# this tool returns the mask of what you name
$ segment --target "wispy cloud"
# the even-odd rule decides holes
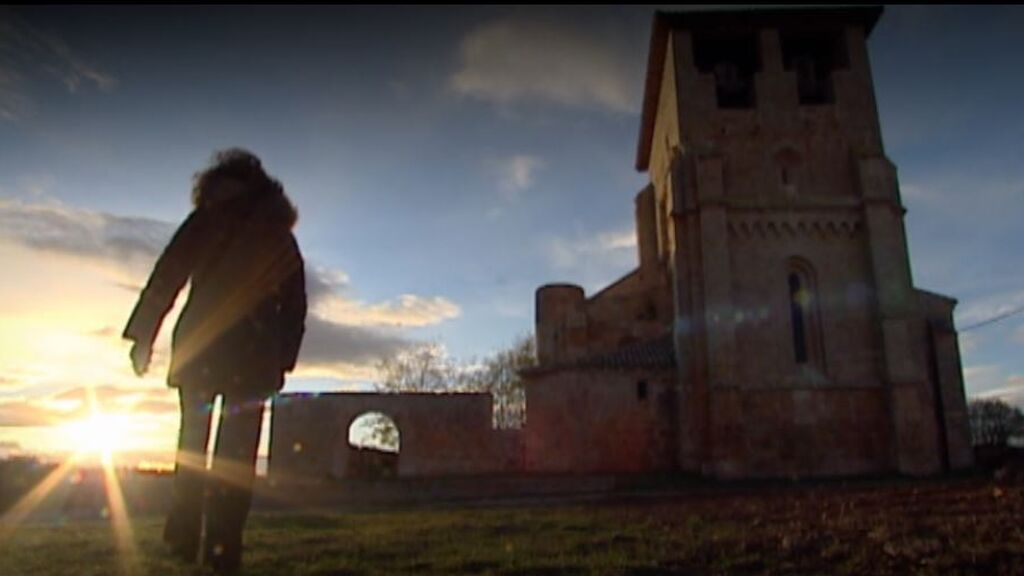
[[[977,396],[1000,387],[1003,381],[1003,375],[1002,366],[994,364],[982,364],[984,365],[964,366],[964,378],[965,388],[968,394],[972,396]]]
[[[24,77],[15,70],[6,68],[0,62],[0,121],[16,121],[31,115],[34,110],[34,104],[28,94],[27,83]]]
[[[33,203],[0,199],[0,237],[37,250],[80,257],[91,260],[130,266],[138,272],[140,265],[152,263],[166,244],[174,230],[173,225],[162,221],[141,217],[121,216],[74,207],[54,200]]]
[[[635,250],[637,246],[637,240],[635,231],[631,229],[622,231],[609,232],[598,235],[597,242],[598,246],[604,250],[619,250],[626,249]]]
[[[316,315],[310,315],[306,322],[306,332],[300,354],[298,370],[300,375],[329,376],[341,379],[369,379],[373,377],[376,363],[383,358],[390,357],[404,350],[416,346],[415,342],[391,330],[341,324],[328,321]]]
[[[0,9],[0,120],[13,121],[21,120],[33,114],[36,109],[32,93],[45,78],[59,82],[67,92],[75,94],[84,86],[91,86],[101,91],[109,92],[115,89],[118,83],[115,77],[90,61],[70,46],[60,36],[32,25],[10,9]]]
[[[969,332],[958,334],[958,342],[961,353],[968,354],[975,351],[978,347],[979,337],[974,333]]]
[[[1010,314],[1020,309],[1024,304],[1024,290],[992,294],[977,298],[963,304],[957,311],[957,324],[960,329],[966,328]]]
[[[512,19],[487,22],[471,32],[461,41],[459,69],[450,77],[450,86],[458,94],[504,105],[525,101],[545,101],[565,106],[598,109],[621,113],[637,112],[639,103],[639,89],[631,61],[623,53],[594,34],[567,25]]]
[[[354,326],[419,327],[433,325],[446,320],[457,318],[461,312],[459,306],[444,297],[427,297],[410,294],[400,295],[396,300],[370,304],[361,301],[348,299],[334,293],[321,299],[314,307],[315,312],[323,319]]]
[[[1011,375],[1004,381],[1002,386],[976,394],[974,397],[979,398],[985,398],[989,399],[994,398],[1000,399],[1010,404],[1024,407],[1024,376],[1020,375]]]
[[[555,268],[570,269],[575,268],[588,259],[612,254],[619,255],[636,247],[636,237],[633,231],[622,230],[616,231],[604,232],[592,235],[578,235],[574,238],[556,237],[551,238],[548,244],[548,255],[551,263]]]
[[[568,280],[582,285],[589,291],[600,289],[637,265],[635,233],[629,229],[619,229],[590,234],[578,233],[573,237],[558,236],[549,238],[544,246],[549,265],[554,269],[574,276]]]
[[[544,166],[543,160],[535,156],[520,154],[493,162],[493,169],[498,185],[499,191],[506,202],[514,202],[518,200],[522,193],[528,190],[533,186],[536,172]]]

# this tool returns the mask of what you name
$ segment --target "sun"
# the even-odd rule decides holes
[[[95,412],[86,418],[65,425],[64,435],[72,451],[85,455],[95,455],[107,460],[126,447],[130,431],[128,420],[126,416]]]

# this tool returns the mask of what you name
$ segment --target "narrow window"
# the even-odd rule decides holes
[[[637,398],[639,401],[643,401],[647,400],[648,390],[647,380],[641,380],[637,382],[636,391]]]
[[[807,331],[805,321],[807,317],[807,296],[803,289],[800,276],[795,273],[789,273],[789,286],[792,332],[795,360],[799,364],[806,364],[808,359]]]

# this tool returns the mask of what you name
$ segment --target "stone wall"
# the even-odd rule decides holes
[[[391,394],[381,393],[330,393],[326,394],[282,394],[273,401],[269,473],[275,481],[324,480],[345,476],[351,451],[348,441],[349,427],[356,418],[368,412],[379,412],[391,418],[399,429],[400,445],[397,467],[397,477],[491,474],[521,470],[523,459],[520,431],[495,430],[492,425],[492,397],[487,393],[442,394],[416,393]]]
[[[962,378],[962,370],[957,335],[953,321],[953,310],[956,304],[955,300],[925,291],[918,291],[928,320],[930,377],[938,391],[937,397],[941,403],[939,413],[943,427],[943,439],[946,450],[946,465],[953,470],[967,468],[973,464],[973,456],[966,399]]]
[[[581,287],[569,284],[551,284],[540,287],[536,293],[538,361],[542,366],[569,363],[589,356],[611,352],[625,345],[650,339],[663,335],[670,327],[672,314],[671,292],[666,274],[652,271],[648,276],[637,269],[589,298],[585,298]]]
[[[558,370],[530,376],[526,386],[527,420],[523,430],[527,473],[638,473],[670,470],[674,468],[675,416],[674,371],[635,370],[578,370]]]
[[[891,472],[890,426],[885,391],[878,386],[862,388],[802,389],[715,389],[711,395],[710,462],[704,471],[718,478],[838,476]]]

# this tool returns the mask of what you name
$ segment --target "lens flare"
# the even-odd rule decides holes
[[[110,462],[115,454],[125,449],[131,432],[130,419],[125,415],[106,414],[96,411],[86,418],[63,425],[62,435],[66,440],[73,451],[84,456],[99,456],[105,464]]]

